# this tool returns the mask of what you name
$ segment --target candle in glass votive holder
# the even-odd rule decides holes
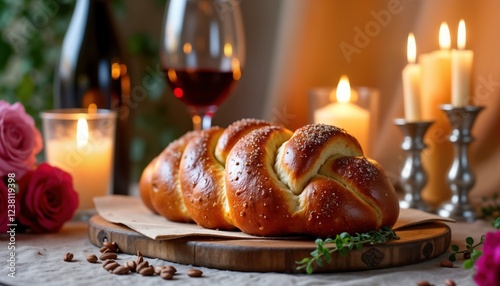
[[[378,107],[379,93],[377,89],[366,87],[352,87],[348,84],[339,82],[338,88],[330,87],[325,87],[315,88],[310,91],[309,98],[309,121],[312,123],[322,123],[336,126],[344,129],[357,139],[366,155],[370,156],[372,152],[370,142],[374,142],[374,138],[378,125]]]
[[[79,205],[76,216],[85,220],[90,215],[96,211],[92,198],[109,194],[112,187],[112,175],[115,131],[116,121],[116,112],[109,110],[97,109],[61,109],[42,112],[41,116],[43,121],[43,131],[46,161],[50,164],[72,174],[74,188],[79,196]]]

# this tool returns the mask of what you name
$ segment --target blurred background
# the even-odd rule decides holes
[[[312,88],[327,86],[335,87],[341,75],[347,73],[353,86],[376,87],[380,92],[378,127],[372,145],[371,157],[380,162],[395,183],[404,159],[401,147],[402,134],[393,123],[394,118],[403,117],[403,101],[401,72],[406,64],[406,43],[409,32],[414,32],[417,43],[417,54],[438,50],[438,33],[441,22],[446,21],[450,27],[452,38],[452,47],[456,47],[456,30],[460,19],[465,19],[467,26],[467,48],[474,51],[474,60],[472,86],[474,104],[487,106],[478,118],[473,132],[476,139],[470,149],[473,168],[477,176],[477,182],[472,194],[477,197],[500,193],[500,140],[497,133],[500,128],[500,39],[499,2],[494,0],[472,1],[462,0],[422,1],[398,0],[343,1],[339,0],[237,0],[242,10],[245,28],[247,58],[242,77],[233,94],[221,105],[212,123],[224,127],[236,120],[249,117],[266,119],[284,125],[292,130],[309,123],[308,94]],[[130,110],[132,178],[137,181],[144,167],[170,142],[192,128],[191,121],[184,105],[173,96],[159,73],[159,42],[164,9],[169,0],[110,0],[128,63],[132,89],[143,84],[145,78],[156,80],[152,88],[148,88],[148,94]],[[38,113],[53,106],[53,80],[61,46],[74,6],[75,0],[0,0],[0,98],[10,102],[21,101],[40,124]],[[358,33],[370,25],[375,27],[360,46]],[[52,11],[46,21],[37,20],[37,14],[44,11]]]

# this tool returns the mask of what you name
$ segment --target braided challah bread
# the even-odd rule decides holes
[[[148,208],[170,220],[180,222],[194,222],[205,228],[231,230],[236,228],[248,234],[264,236],[279,236],[295,234],[304,234],[322,237],[333,236],[342,232],[356,233],[379,229],[383,226],[393,226],[399,216],[399,205],[396,192],[381,166],[375,161],[365,158],[357,140],[342,129],[333,126],[318,124],[307,125],[294,132],[261,120],[246,119],[235,122],[225,129],[214,127],[208,130],[190,132],[173,142],[144,169],[140,182],[140,192],[142,200]]]

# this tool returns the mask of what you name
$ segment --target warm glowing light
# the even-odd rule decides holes
[[[233,53],[233,49],[231,44],[230,43],[226,43],[224,46],[224,55],[227,57],[231,57]]]
[[[87,121],[85,119],[81,118],[80,118],[77,123],[77,129],[76,134],[77,146],[80,147],[84,147],[87,145],[89,137],[89,133]]]
[[[462,18],[459,23],[458,28],[457,45],[458,49],[465,49],[466,43],[466,28],[464,20]]]
[[[167,74],[168,77],[171,82],[175,82],[177,81],[177,77],[176,73],[174,69],[168,69]]]
[[[88,109],[88,113],[91,114],[96,113],[97,109],[97,105],[95,103],[91,103],[90,105],[89,103]]]
[[[241,78],[241,70],[240,63],[239,59],[235,58],[233,58],[231,63],[233,72],[233,78],[236,82],[237,81]]]
[[[116,63],[113,63],[111,67],[111,72],[112,78],[116,80],[117,79],[120,77],[121,70],[120,68],[120,64]]]
[[[177,87],[173,90],[174,96],[178,97],[176,98],[181,98],[183,95],[183,90],[181,88]]]
[[[201,117],[198,115],[194,115],[196,116],[193,116],[192,120],[194,125],[199,125],[201,122]]]
[[[415,63],[416,59],[416,41],[413,33],[410,33],[408,37],[407,48],[407,56],[408,62],[412,64]]]
[[[350,101],[351,94],[351,90],[349,80],[347,76],[346,75],[342,75],[339,81],[336,91],[336,98],[338,102],[342,103],[346,103]]]
[[[192,47],[191,43],[187,42],[183,45],[183,50],[185,54],[190,54],[192,51]]]
[[[124,64],[120,64],[121,75],[123,75],[127,74],[127,66]]]
[[[450,31],[448,26],[446,22],[443,22],[440,27],[439,36],[439,44],[441,49],[450,49],[451,45],[451,40]]]

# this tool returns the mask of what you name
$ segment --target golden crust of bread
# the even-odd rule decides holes
[[[293,132],[283,127],[259,120],[240,120],[224,129],[216,127],[207,130],[188,133],[168,146],[144,171],[140,184],[141,196],[146,205],[169,220],[186,222],[193,221],[204,227],[214,229],[237,229],[250,234],[264,236],[278,236],[300,234],[328,237],[346,231],[350,233],[364,232],[394,225],[399,214],[399,204],[394,188],[381,166],[373,160],[364,157],[358,141],[344,130],[333,126],[318,124],[307,125]]]

